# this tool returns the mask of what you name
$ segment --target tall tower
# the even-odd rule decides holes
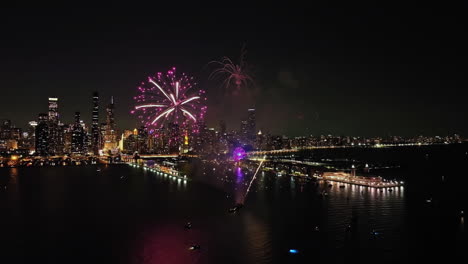
[[[12,120],[2,119],[0,123],[0,139],[11,139],[12,129],[13,127],[11,121]]]
[[[58,98],[52,97],[50,98],[48,98],[48,120],[53,123],[57,123],[57,125],[59,120],[58,107]]]
[[[48,115],[47,113],[49,133],[48,138],[48,148],[49,146],[48,154],[53,155],[57,155],[62,154],[63,150],[63,134],[62,127],[59,121],[58,102],[58,98],[54,97],[49,97],[48,100]]]
[[[38,122],[36,127],[35,125],[35,147],[36,153],[42,156],[48,155],[49,153],[49,136],[48,115],[44,113],[40,113],[38,117]]]
[[[111,97],[111,101],[106,110],[107,114],[106,119],[106,124],[108,127],[108,129],[115,130],[114,113],[114,100],[112,95]]]
[[[248,121],[246,120],[241,120],[240,134],[240,138],[242,142],[246,143],[248,136]]]
[[[252,109],[248,109],[247,126],[247,138],[249,143],[252,144],[253,144],[256,135],[255,130],[256,132],[256,122],[255,109],[251,108]]]
[[[106,109],[107,114],[106,118],[106,122],[104,134],[104,150],[108,152],[109,151],[116,151],[118,148],[117,134],[114,117],[114,100],[112,95],[110,103]]]
[[[95,92],[94,91],[92,100],[93,104],[92,117],[92,132],[91,130],[92,136],[92,140],[91,145],[92,143],[93,154],[98,155],[100,147],[100,139],[99,118],[99,96],[97,92]]]
[[[72,153],[83,153],[84,151],[84,141],[85,143],[84,136],[84,131],[82,126],[80,122],[80,112],[75,112],[75,124],[73,125],[72,138]]]
[[[169,153],[175,153],[179,152],[179,148],[181,144],[181,135],[180,128],[179,124],[171,122],[172,123],[168,123],[168,133],[169,137],[168,146]]]

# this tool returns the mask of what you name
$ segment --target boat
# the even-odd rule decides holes
[[[228,212],[233,213],[235,213],[239,211],[243,206],[243,204],[239,203],[236,204],[236,205],[228,210]]]
[[[348,224],[345,229],[348,233],[349,232],[351,231],[351,226],[352,225]]]
[[[196,244],[192,245],[190,248],[189,246],[189,250],[200,250],[200,245]]]

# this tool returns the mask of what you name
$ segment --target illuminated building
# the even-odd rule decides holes
[[[18,141],[14,139],[10,139],[6,140],[6,149],[9,150],[14,150],[18,149]]]
[[[49,154],[49,132],[48,119],[48,115],[43,113],[41,113],[38,117],[38,122],[36,126],[35,127],[35,138],[36,140],[35,145],[35,149],[37,154],[43,156],[45,156]]]
[[[138,152],[141,153],[148,153],[148,131],[146,127],[142,126],[136,131],[138,131],[137,138],[137,144]]]
[[[0,139],[10,139],[11,137],[11,131],[12,127],[11,120],[6,119],[2,119],[0,125]]]
[[[34,151],[35,149],[35,129],[38,123],[36,122],[38,121],[31,121],[27,124],[29,124],[27,131],[28,135],[28,137],[24,139],[24,143],[22,144],[23,148],[25,147],[29,149],[30,151]]]
[[[181,138],[179,125],[171,122],[172,123],[168,123],[168,130],[169,136],[168,149],[169,153],[178,153],[181,143]]]
[[[255,143],[255,149],[265,149],[266,142],[265,137],[260,129],[256,136]]]
[[[91,144],[94,155],[98,155],[99,153],[99,149],[101,148],[101,144],[100,135],[101,135],[99,127],[99,96],[97,92],[96,92],[92,94],[94,95],[92,100],[93,104],[92,117],[91,138]]]
[[[124,138],[122,143],[123,145],[123,152],[132,154],[138,151],[137,142],[137,135],[133,134],[130,134],[130,135]]]
[[[58,123],[59,119],[58,106],[58,98],[52,97],[50,98],[48,98],[48,120],[53,123]]]
[[[72,128],[71,148],[71,152],[74,154],[84,154],[85,152],[85,136],[84,129],[80,121],[80,112],[76,112],[75,115],[75,122]]]
[[[123,151],[126,153],[130,153],[132,154],[136,152],[141,153],[148,153],[149,150],[148,143],[149,136],[148,135],[147,128],[143,126],[137,129],[136,127],[133,131],[129,130],[125,130],[128,132],[123,134],[122,147]]]
[[[104,152],[107,153],[112,152],[110,153],[114,154],[119,151],[118,150],[118,143],[117,134],[114,117],[114,101],[113,97],[111,97],[111,101],[107,108],[106,109],[106,113],[107,113],[103,139],[104,143]]]
[[[283,148],[283,137],[281,136],[273,136],[271,142],[271,148],[274,150],[278,150]]]
[[[126,137],[125,137],[123,133],[122,132],[121,139],[119,141],[118,147],[120,152],[123,152],[124,150],[124,141]]]
[[[203,119],[199,119],[197,122],[196,130],[194,131],[192,131],[192,135],[193,141],[192,139],[192,144],[194,148],[197,152],[201,152],[203,148],[204,139],[206,138],[206,130],[207,130],[205,121]]]
[[[189,131],[185,130],[184,137],[184,141],[182,147],[182,153],[187,153],[189,150],[189,139],[188,132]]]
[[[54,97],[48,97],[48,112],[47,119],[49,132],[48,133],[48,149],[47,153],[50,155],[55,155],[62,154],[64,149],[64,126],[59,121],[58,102],[58,98]]]
[[[131,130],[124,130],[123,134],[123,138],[125,139],[129,137],[129,136],[135,134],[133,133],[137,133],[137,130],[135,129],[136,132],[135,132]]]
[[[246,132],[246,138],[248,142],[248,144],[250,144],[252,145],[255,139],[256,135],[256,120],[255,109],[251,108],[252,109],[248,109],[247,123]]]
[[[241,121],[240,134],[240,141],[244,143],[245,144],[247,143],[248,127],[248,122],[247,120],[243,120]]]

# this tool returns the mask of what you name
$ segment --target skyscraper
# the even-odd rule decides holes
[[[49,136],[48,115],[44,113],[40,113],[38,117],[38,122],[36,126],[35,127],[35,149],[37,154],[43,156],[48,155],[49,153]]]
[[[58,98],[53,97],[49,97],[51,98],[48,98],[48,120],[53,123],[57,123],[57,125],[59,120],[58,105]]]
[[[106,109],[107,114],[106,119],[106,121],[108,128],[112,130],[115,129],[114,110],[114,99],[112,95],[111,97],[111,101],[107,108]]]
[[[241,120],[240,135],[240,139],[243,143],[247,143],[248,133],[248,121],[246,120]]]
[[[11,120],[3,119],[1,120],[0,121],[0,139],[11,139],[12,135],[12,130],[13,126],[12,125]]]
[[[255,109],[251,108],[252,109],[248,109],[247,124],[247,139],[249,144],[253,144],[256,136],[255,130],[256,132],[256,122]]]
[[[97,92],[93,92],[93,100],[92,121],[92,143],[91,141],[93,152],[96,156],[97,155],[99,151],[100,147],[100,139],[99,118],[99,96]]]
[[[114,117],[114,101],[113,97],[111,97],[111,101],[107,108],[106,109],[107,114],[106,118],[106,122],[104,134],[104,149],[107,153],[109,151],[114,152],[118,150],[118,145],[117,134]]]
[[[177,153],[179,150],[180,145],[181,147],[181,134],[180,127],[178,124],[174,123],[170,122],[172,123],[168,123],[168,125],[167,132],[169,137],[168,148],[169,153]]]
[[[71,152],[77,154],[83,154],[85,151],[85,138],[83,126],[81,125],[80,118],[80,112],[75,112],[75,122],[72,128],[72,137]]]
[[[52,155],[61,154],[63,153],[63,126],[59,122],[58,102],[58,98],[54,97],[49,97],[48,100],[48,121],[47,119],[49,131],[48,136],[48,154]]]

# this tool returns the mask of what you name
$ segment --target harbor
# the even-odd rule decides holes
[[[403,186],[404,182],[402,181],[392,181],[384,179],[381,177],[374,177],[356,176],[349,173],[343,172],[324,172],[321,179],[328,181],[336,182],[369,187],[378,188],[390,188],[399,187]]]

